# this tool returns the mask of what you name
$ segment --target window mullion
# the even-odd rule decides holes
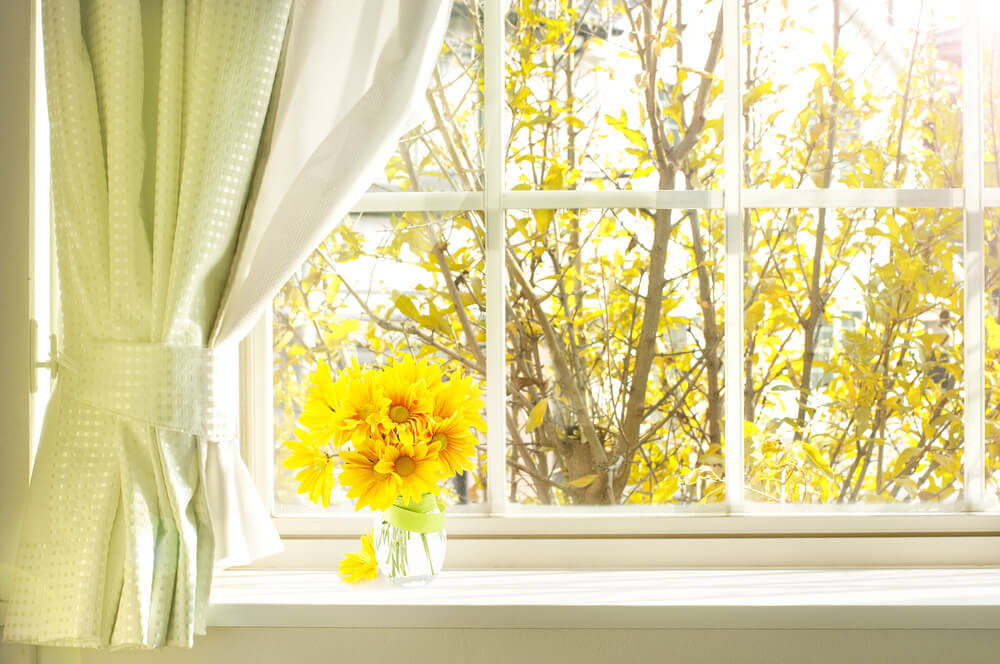
[[[741,368],[743,352],[743,260],[742,237],[742,133],[741,129],[742,99],[740,80],[740,49],[741,37],[740,2],[736,0],[723,0],[724,114],[724,204],[725,226],[725,303],[724,342],[725,392],[725,463],[726,501],[729,512],[744,511],[743,377]]]
[[[964,299],[964,375],[965,381],[964,426],[965,435],[964,476],[966,510],[982,509],[985,495],[985,461],[984,308],[984,236],[982,130],[982,57],[979,0],[964,0],[962,38],[963,154],[964,222],[964,263],[966,272]]]
[[[595,208],[604,209],[641,207],[646,208],[688,210],[722,208],[721,192],[710,190],[625,190],[537,190],[509,191],[504,193],[502,203],[505,209],[580,209]]]
[[[505,491],[506,479],[505,442],[505,354],[504,257],[503,166],[502,120],[504,95],[503,78],[503,48],[504,43],[503,0],[488,0],[484,5],[484,39],[485,205],[486,241],[486,342],[487,500],[488,511],[492,514],[504,513],[506,505]]]
[[[866,188],[854,189],[767,189],[753,188],[742,193],[741,202],[743,208],[936,208],[956,208],[962,206],[963,190],[959,188],[919,189]]]
[[[363,194],[351,209],[350,214],[377,212],[389,213],[412,212],[454,212],[464,210],[480,210],[483,206],[483,193],[478,191],[460,192],[406,191],[408,192],[376,192]]]

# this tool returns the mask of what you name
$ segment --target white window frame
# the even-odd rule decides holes
[[[724,0],[724,188],[720,191],[512,191],[504,189],[503,138],[503,0],[485,2],[485,190],[481,192],[365,194],[354,208],[355,212],[484,210],[486,220],[487,494],[484,506],[463,506],[448,513],[450,567],[554,567],[720,565],[968,565],[996,563],[1000,555],[1000,507],[985,501],[984,287],[984,207],[1000,206],[1000,189],[983,188],[982,45],[980,10],[989,0],[963,0],[963,188],[952,189],[770,190],[744,189],[742,174],[742,86],[740,78],[741,0]],[[727,396],[742,393],[743,320],[742,287],[725,289],[725,435],[726,501],[708,506],[528,506],[508,503],[505,496],[504,276],[504,214],[506,209],[631,208],[722,210],[725,218],[725,284],[742,284],[742,212],[749,208],[895,208],[899,207],[962,208],[964,217],[965,314],[964,318],[965,418],[964,488],[961,503],[919,506],[919,512],[904,505],[780,506],[744,501],[742,399]],[[329,567],[340,552],[356,548],[356,537],[370,528],[371,516],[339,513],[324,516],[279,514],[273,507],[273,347],[269,314],[254,329],[241,346],[241,402],[244,457],[287,548],[265,565]]]

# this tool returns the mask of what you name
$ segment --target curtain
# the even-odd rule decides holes
[[[50,119],[53,207],[63,329],[57,381],[47,410],[28,496],[4,638],[8,640],[67,646],[153,647],[165,644],[188,646],[203,629],[214,558],[213,517],[202,475],[209,461],[234,455],[233,385],[225,381],[232,348],[206,348],[228,275],[285,34],[291,0],[46,0],[42,6],[43,40]],[[266,517],[255,492],[240,510]],[[272,553],[281,545],[272,531],[261,553]]]
[[[286,281],[342,219],[390,157],[418,99],[423,96],[439,54],[451,11],[451,0],[370,0],[360,1],[298,0],[295,5],[271,148],[251,215],[244,229],[229,286],[212,338],[217,342],[244,337]]]
[[[342,217],[390,155],[414,102],[427,84],[450,13],[450,0],[297,0],[204,0],[43,0],[42,16],[51,134],[53,210],[62,310],[62,349],[56,386],[48,406],[30,487],[4,636],[7,641],[86,647],[189,646],[203,630],[213,567],[241,564],[279,550],[280,543],[235,446],[234,343],[244,335],[290,275]],[[285,43],[279,90],[272,94]]]

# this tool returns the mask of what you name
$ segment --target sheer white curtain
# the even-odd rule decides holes
[[[235,565],[275,551],[281,545],[236,449],[230,371],[234,344],[290,274],[354,202],[401,132],[411,103],[427,83],[451,7],[447,0],[269,0],[43,0],[43,33],[51,131],[53,206],[63,320],[58,380],[47,411],[28,498],[4,636],[9,641],[91,647],[188,646],[203,629],[214,561]],[[269,105],[274,118],[268,151],[260,146]],[[271,97],[283,43],[286,53],[279,93]]]
[[[422,96],[437,60],[450,14],[452,0],[366,0],[362,2],[300,0],[295,6],[272,143],[255,206],[242,234],[237,260],[212,338],[217,341],[244,337],[277,292],[357,200],[392,153],[418,97]]]
[[[256,196],[243,227],[229,283],[212,336],[213,345],[243,338],[292,274],[335,227],[389,159],[419,97],[423,95],[438,58],[451,10],[451,0],[298,0],[294,6],[271,138]],[[243,564],[268,551],[273,531],[270,519],[244,508],[257,493],[238,454],[231,448],[209,447],[205,479],[221,557],[228,564]]]

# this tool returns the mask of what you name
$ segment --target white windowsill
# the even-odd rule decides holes
[[[373,627],[390,624],[419,628],[718,628],[739,629],[769,628],[884,629],[1000,629],[1000,568],[931,568],[927,569],[829,569],[550,571],[467,570],[445,571],[431,584],[418,588],[398,588],[380,580],[352,586],[340,583],[336,573],[328,571],[239,570],[222,573],[214,584],[208,625],[217,627]]]

